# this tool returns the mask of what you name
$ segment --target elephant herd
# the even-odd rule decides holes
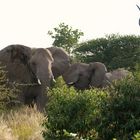
[[[107,72],[106,66],[102,63],[98,62],[94,62],[89,64],[82,63],[78,63],[70,64],[71,60],[69,56],[63,49],[55,47],[46,48],[32,48],[22,45],[17,45],[10,45],[6,47],[0,51],[0,65],[2,66],[6,66],[5,69],[7,72],[7,76],[10,82],[15,82],[19,84],[24,85],[22,89],[22,91],[18,98],[19,98],[20,102],[24,103],[25,104],[30,104],[33,102],[35,102],[39,110],[42,110],[47,102],[47,95],[45,94],[46,88],[50,87],[57,77],[62,76],[67,85],[71,85],[78,89],[82,90],[87,89],[91,87],[95,87],[100,88],[105,87],[110,84],[113,80],[120,79],[127,76],[129,72],[127,70],[121,69],[116,70],[111,72]]]

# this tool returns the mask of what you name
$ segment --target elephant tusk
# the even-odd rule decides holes
[[[41,82],[39,78],[38,80],[37,80],[39,85],[41,85]]]
[[[56,81],[53,77],[53,82],[56,83]]]
[[[73,82],[69,82],[68,85],[73,85],[75,83]]]

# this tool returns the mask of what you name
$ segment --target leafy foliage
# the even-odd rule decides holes
[[[131,138],[136,132],[140,130],[140,85],[140,80],[136,77],[132,77],[134,78],[128,78],[119,82],[116,83],[110,90],[110,96],[106,102],[104,102],[104,105],[101,112],[101,122],[98,126],[96,130],[97,130],[99,134],[103,139],[112,140],[112,138],[123,139],[131,139]]]
[[[50,135],[54,139],[58,138],[63,139],[63,137],[66,133],[75,133],[78,138],[95,139],[112,140],[113,138],[120,139],[131,139],[140,129],[140,93],[139,95],[140,87],[140,81],[138,77],[139,76],[138,71],[133,77],[129,77],[123,80],[114,83],[113,86],[103,90],[99,89],[93,89],[81,91],[78,91],[73,88],[69,88],[63,84],[62,79],[57,80],[59,81],[56,87],[52,89],[49,93],[50,99],[46,109],[48,116],[48,121],[47,125],[45,125],[47,129],[49,129],[48,133],[44,136]]]
[[[140,38],[139,36],[129,35],[124,36],[116,35],[109,35],[104,38],[95,39],[79,44],[79,48],[77,48],[75,53],[79,56],[79,59],[83,62],[87,62],[87,63],[96,61],[103,62],[108,68],[109,69],[114,69],[123,67],[126,68],[134,69],[134,67],[140,60]]]
[[[81,36],[83,36],[83,32],[82,32],[77,29],[71,29],[73,28],[69,26],[64,23],[60,23],[59,26],[53,29],[55,31],[49,31],[48,33],[54,40],[53,45],[55,46],[64,48],[69,54],[70,56],[72,52],[75,48]]]
[[[133,140],[140,140],[140,131],[138,132],[134,135]]]
[[[6,77],[6,72],[2,69],[4,69],[4,67],[0,67],[0,112],[5,110],[10,109],[13,102],[14,101],[16,101],[17,93],[18,95],[19,91],[16,86],[8,87],[10,86],[8,82],[8,79]]]
[[[65,85],[62,85],[64,86],[53,88],[50,92],[50,100],[47,106],[48,123],[47,123],[46,127],[51,131],[51,135],[54,136],[58,136],[62,137],[65,133],[65,131],[69,132],[70,133],[76,133],[78,137],[88,137],[91,130],[94,129],[95,125],[97,125],[98,121],[98,117],[100,116],[100,107],[102,106],[102,102],[101,101],[105,100],[108,94],[105,92],[97,90],[91,89],[92,90],[78,91],[73,88],[74,87],[69,88]]]

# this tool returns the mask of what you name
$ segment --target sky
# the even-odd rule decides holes
[[[137,3],[140,7],[140,0],[0,0],[0,49],[1,49],[11,44],[20,44],[25,45],[30,47],[41,48],[46,48],[52,46],[53,40],[47,33],[48,31],[53,29],[54,27],[58,27],[59,24],[63,22],[70,26],[74,29],[78,29],[84,32],[84,36],[80,40],[80,42],[86,41],[92,39],[103,37],[108,34],[114,34],[118,33],[121,35],[140,35],[140,26],[138,25],[138,21],[140,17],[140,12],[136,6]]]

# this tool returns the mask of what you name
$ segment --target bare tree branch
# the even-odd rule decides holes
[[[136,5],[140,11],[140,7],[136,4]]]

